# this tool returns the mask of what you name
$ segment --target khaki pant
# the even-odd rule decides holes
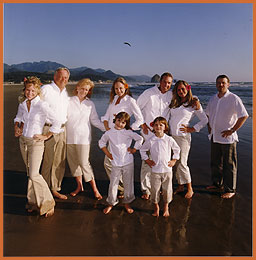
[[[50,210],[55,206],[55,202],[48,186],[42,175],[39,174],[40,165],[42,160],[44,149],[44,142],[40,141],[41,142],[37,142],[31,138],[27,138],[23,136],[20,136],[19,140],[21,153],[25,164],[27,169],[27,174],[29,178],[28,182],[27,197],[29,205],[34,206],[35,204],[40,211],[40,216],[46,213]]]
[[[71,173],[73,177],[83,176],[86,183],[94,179],[94,176],[92,168],[89,161],[90,145],[71,144],[67,144],[67,158]]]
[[[52,137],[45,141],[45,149],[42,167],[42,175],[46,181],[48,185],[52,191],[60,191],[61,189],[61,184],[64,176],[65,170],[66,148],[66,131],[64,126],[64,132],[58,134],[54,134]],[[50,127],[48,126],[44,126],[43,133],[44,134],[48,132]]]
[[[151,178],[151,201],[154,203],[159,203],[160,199],[160,190],[162,186],[162,191],[163,199],[165,203],[169,203],[171,202],[173,197],[172,178],[172,172],[160,173],[156,173],[152,172],[150,176]]]
[[[182,185],[186,184],[191,183],[191,177],[190,170],[187,164],[189,154],[191,145],[191,135],[188,135],[184,136],[172,136],[175,141],[176,141],[180,148],[180,158],[176,163],[174,167],[175,171],[175,173],[178,184]]]

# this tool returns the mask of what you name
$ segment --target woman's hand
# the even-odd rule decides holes
[[[146,123],[145,123],[141,125],[142,130],[145,135],[148,135],[148,130],[149,132],[148,125],[147,127]]]
[[[129,147],[127,150],[130,154],[134,154],[137,150],[134,148]]]
[[[14,133],[15,137],[18,137],[22,135],[23,131],[23,129],[17,126],[15,126],[14,129]]]
[[[144,161],[152,168],[152,166],[156,165],[154,164],[156,163],[152,160],[148,159]]]
[[[169,167],[173,167],[175,164],[177,160],[175,159],[173,159],[169,161],[168,164]]]
[[[183,128],[182,126],[179,130],[184,133],[191,133],[195,132],[195,128],[193,127],[189,127],[183,124],[182,123]]]
[[[34,140],[37,141],[44,141],[48,139],[49,138],[45,135],[39,134],[35,134],[33,137]]]

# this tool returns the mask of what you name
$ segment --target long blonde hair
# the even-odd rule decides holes
[[[173,94],[171,102],[169,106],[171,108],[175,108],[179,107],[185,103],[189,103],[184,107],[187,107],[192,106],[192,102],[194,98],[195,99],[192,94],[191,87],[188,82],[187,82],[183,80],[180,80],[176,82],[174,87],[172,91]],[[186,101],[184,102],[182,102],[180,97],[179,96],[177,92],[177,90],[180,85],[184,85],[186,88],[188,92],[186,96]]]
[[[29,77],[25,77],[24,80],[24,86],[23,91],[19,97],[18,98],[19,103],[21,103],[26,100],[25,91],[27,85],[29,84],[33,84],[37,92],[37,94],[41,99],[41,87],[42,83],[41,83],[40,79],[35,76],[31,76]]]
[[[116,96],[115,89],[115,84],[119,82],[123,84],[124,85],[126,89],[125,94],[126,95],[132,96],[131,92],[130,91],[129,86],[126,81],[123,77],[119,77],[117,78],[116,78],[112,85],[111,91],[110,94],[110,98],[109,103],[112,103],[114,99],[115,94]]]

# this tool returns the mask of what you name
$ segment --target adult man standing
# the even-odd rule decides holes
[[[64,176],[65,170],[66,148],[66,135],[65,124],[67,120],[67,111],[69,99],[66,87],[69,79],[70,73],[67,68],[58,68],[54,74],[54,81],[50,84],[45,85],[41,87],[43,99],[49,104],[51,108],[54,112],[59,120],[62,124],[62,132],[58,134],[54,134],[52,137],[45,142],[45,149],[42,167],[42,176],[44,177],[52,192],[54,197],[61,199],[67,199],[67,196],[58,192],[61,190],[61,184]],[[48,119],[46,119],[46,123],[44,127],[44,132],[47,132],[51,126],[52,122]]]
[[[155,86],[144,91],[137,99],[137,103],[141,110],[144,118],[144,122],[145,122],[142,126],[142,134],[145,140],[149,138],[153,135],[152,128],[150,124],[155,118],[160,116],[164,117],[168,122],[169,118],[169,114],[170,110],[169,107],[172,97],[172,92],[168,90],[170,90],[172,84],[173,78],[172,73],[166,72],[161,75],[160,80],[160,86]],[[141,167],[141,177],[140,175],[141,187],[142,192],[143,194],[141,198],[148,199],[150,195],[150,180],[151,168],[146,164],[143,159]]]
[[[207,187],[208,189],[219,188],[224,188],[224,193],[222,194],[222,198],[231,198],[235,195],[237,175],[237,159],[236,144],[238,141],[238,136],[236,131],[242,126],[248,117],[248,114],[240,98],[229,91],[230,83],[228,76],[224,75],[219,75],[216,80],[216,86],[218,93],[211,98],[205,111],[209,119],[208,127],[209,137],[211,140],[211,173],[213,185]]]

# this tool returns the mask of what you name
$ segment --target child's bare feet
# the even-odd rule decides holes
[[[58,191],[52,191],[53,196],[60,199],[66,200],[67,198],[67,196],[59,193]]]
[[[174,191],[174,195],[184,191],[184,185],[179,185],[175,192]]]
[[[54,213],[54,208],[50,209],[52,210],[47,211],[47,213],[45,215],[46,218],[52,216]]]
[[[223,194],[222,194],[221,198],[228,199],[232,198],[235,194],[236,193],[225,193]]]
[[[154,204],[155,206],[154,212],[153,212],[152,216],[159,217],[159,205],[158,204]]]
[[[134,211],[130,206],[129,204],[124,204],[126,211],[130,214],[132,214]]]
[[[112,209],[114,207],[110,205],[103,210],[104,214],[108,214]]]
[[[193,194],[194,194],[193,190],[188,190],[185,196],[185,198],[189,199],[192,198]]]
[[[150,196],[149,194],[144,194],[140,197],[143,199],[148,200]]]
[[[80,187],[77,187],[76,190],[70,193],[71,196],[74,197],[78,194],[84,190]]]
[[[169,211],[169,207],[168,203],[164,205],[164,209],[163,214],[164,217],[169,217],[170,216]]]

